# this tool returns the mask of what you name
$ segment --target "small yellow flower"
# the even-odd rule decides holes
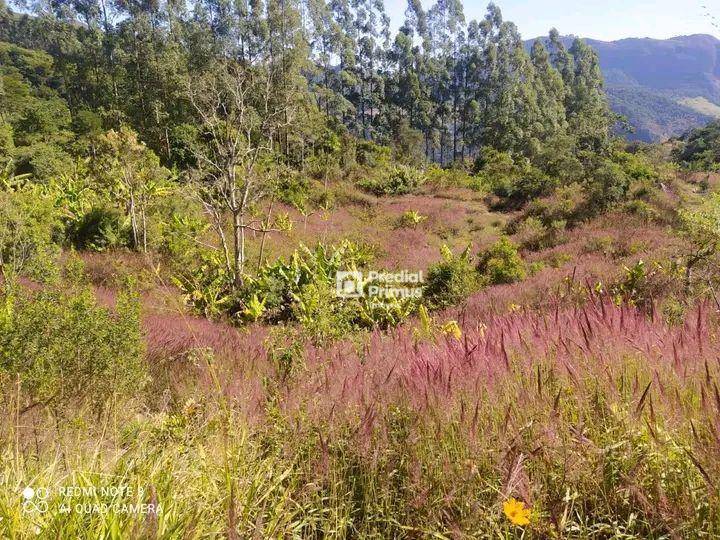
[[[503,503],[503,510],[508,519],[515,525],[524,526],[530,523],[529,517],[531,512],[530,509],[525,508],[525,504],[524,503],[513,498],[511,498]]]
[[[452,319],[441,326],[441,330],[444,335],[453,337],[456,339],[460,339],[462,335],[462,332],[457,322]]]

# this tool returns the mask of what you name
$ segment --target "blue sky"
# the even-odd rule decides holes
[[[551,27],[557,27],[561,34],[570,34],[603,40],[612,40],[628,37],[642,37],[665,38],[674,36],[701,33],[720,36],[720,30],[712,24],[709,14],[714,15],[720,23],[720,0],[545,0],[494,0],[502,11],[505,19],[515,22],[525,40],[546,34]],[[402,23],[407,0],[385,0],[394,30]],[[489,0],[464,0],[466,19],[482,18]],[[425,7],[429,7],[435,0],[422,0]]]

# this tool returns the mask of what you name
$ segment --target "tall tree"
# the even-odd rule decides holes
[[[148,212],[153,199],[164,190],[162,184],[169,172],[161,166],[156,155],[139,140],[136,133],[128,128],[124,127],[117,131],[111,130],[100,138],[96,164],[99,174],[107,183],[110,191],[121,203],[131,225],[132,241],[133,250],[148,252]]]
[[[567,113],[571,128],[577,139],[580,148],[602,153],[608,147],[613,119],[603,87],[603,79],[599,64],[597,53],[582,40],[576,39],[571,47],[570,52],[574,60],[575,67],[569,102],[567,106]]]
[[[483,90],[485,102],[483,110],[483,130],[480,141],[483,146],[489,146],[502,150],[526,153],[534,134],[533,129],[539,115],[537,97],[534,86],[535,72],[518,31],[514,24],[503,20],[497,7],[491,4],[486,17],[486,32],[488,36],[486,51],[487,58],[485,72],[487,77]]]
[[[465,20],[462,4],[459,0],[440,0],[428,11],[428,21],[430,36],[432,94],[437,105],[437,119],[436,126],[439,136],[440,163],[446,162],[446,150],[450,149],[448,159],[453,161],[457,151],[457,125],[460,106],[461,74],[463,70],[458,58],[465,38],[464,24]]]
[[[538,102],[538,123],[534,131],[539,140],[546,140],[562,134],[567,130],[567,123],[565,113],[565,86],[561,75],[551,64],[549,54],[540,40],[536,40],[533,44],[531,51],[531,59],[534,70],[534,85]]]

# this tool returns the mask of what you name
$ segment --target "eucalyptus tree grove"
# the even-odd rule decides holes
[[[398,151],[444,164],[475,157],[486,147],[534,158],[540,146],[562,140],[571,151],[604,151],[613,123],[605,98],[596,53],[579,39],[568,47],[557,31],[527,47],[514,24],[504,20],[498,7],[491,3],[483,20],[466,20],[460,0],[439,0],[426,11],[418,0],[409,0],[403,23],[395,36],[390,36],[389,21],[382,0],[198,0],[190,4],[173,0],[41,0],[28,7],[0,5],[0,84],[2,148],[11,144],[24,169],[43,168],[31,158],[39,152],[53,157],[48,163],[61,163],[69,152],[67,132],[83,133],[98,126],[105,130],[130,125],[167,166],[203,169],[217,124],[208,124],[207,105],[198,100],[218,65],[237,74],[265,77],[270,86],[253,84],[247,91],[262,93],[249,100],[268,99],[268,109],[281,116],[269,132],[248,127],[246,143],[262,132],[275,158],[298,164],[327,129],[395,147]],[[215,95],[216,113],[238,97],[227,92]],[[231,120],[257,126],[258,119],[247,116]],[[12,50],[17,46],[33,55]]]

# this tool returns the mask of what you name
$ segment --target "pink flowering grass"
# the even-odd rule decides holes
[[[487,288],[471,297],[465,306],[435,313],[429,329],[413,319],[392,331],[363,333],[320,345],[304,339],[297,328],[238,327],[186,315],[168,302],[145,307],[142,317],[148,363],[153,380],[146,409],[114,412],[101,433],[103,464],[97,465],[99,443],[87,437],[89,470],[108,472],[149,487],[169,509],[170,525],[189,516],[207,530],[220,531],[241,527],[247,537],[290,531],[298,537],[381,538],[424,537],[427,530],[447,538],[504,537],[593,537],[620,530],[629,538],[694,538],[699,530],[713,538],[720,530],[716,481],[720,473],[719,306],[710,300],[686,307],[683,321],[671,326],[653,306],[642,310],[593,292],[591,273],[606,257],[585,254],[572,275],[564,268],[550,268],[524,282],[527,296],[516,296],[523,284]],[[514,497],[533,511],[524,532],[511,526],[502,513],[503,503]],[[25,485],[39,477],[32,458],[19,472],[8,471],[14,485]],[[66,472],[43,469],[43,481],[62,485]],[[449,319],[458,320],[461,336],[446,335],[439,329]],[[75,438],[72,445],[54,441],[64,454],[78,451]],[[145,303],[163,295],[157,289],[142,296]]]
[[[715,308],[706,303],[699,306],[682,326],[670,327],[658,316],[650,318],[633,307],[616,305],[606,297],[595,298],[584,307],[559,307],[542,314],[528,310],[488,317],[482,320],[466,318],[461,325],[464,334],[460,340],[443,337],[434,342],[415,340],[410,324],[388,335],[374,332],[360,349],[346,341],[328,349],[307,348],[306,352],[307,376],[300,379],[287,399],[288,404],[308,403],[318,410],[318,417],[334,414],[339,408],[358,407],[362,409],[399,400],[419,409],[458,398],[490,392],[510,375],[534,381],[542,387],[544,378],[559,376],[577,382],[591,378],[612,395],[622,391],[617,386],[631,360],[657,379],[655,391],[673,408],[681,405],[672,390],[678,385],[689,384],[705,374],[705,369],[716,370],[720,346],[714,335],[717,322]],[[623,388],[625,397],[638,398],[643,382],[631,375],[629,383],[633,389]],[[537,380],[537,369],[545,373]]]
[[[282,385],[275,402],[291,430],[317,440],[319,454],[309,462],[317,467],[311,475],[332,483],[331,474],[350,474],[347,482],[369,482],[367,496],[398,498],[399,492],[387,485],[388,478],[401,473],[407,494],[405,504],[439,518],[444,509],[461,507],[478,496],[491,506],[514,495],[546,512],[548,522],[559,528],[566,526],[567,489],[579,494],[582,513],[592,514],[594,522],[635,513],[643,516],[642,534],[652,536],[660,531],[691,531],[697,509],[713,490],[713,479],[718,472],[720,395],[717,385],[720,352],[718,306],[706,301],[690,309],[683,324],[669,326],[659,314],[613,303],[607,296],[591,295],[585,305],[574,306],[556,302],[554,308],[541,311],[526,309],[461,319],[462,336],[419,339],[412,323],[387,334],[373,332],[360,341],[342,341],[329,347],[305,346],[297,373]],[[355,459],[372,479],[358,479]],[[467,531],[468,523],[458,516],[455,526]],[[692,490],[692,496],[679,497],[682,490]],[[443,503],[431,502],[440,495]]]
[[[377,537],[421,537],[423,531],[438,531],[445,537],[514,536],[502,514],[502,503],[515,497],[533,510],[527,537],[596,536],[621,529],[630,537],[691,537],[699,530],[720,534],[720,507],[715,479],[720,475],[720,315],[714,300],[685,305],[670,325],[662,311],[662,297],[639,308],[611,297],[605,292],[635,261],[662,261],[683,246],[661,226],[633,220],[631,227],[608,216],[567,232],[566,243],[540,252],[523,254],[525,260],[545,264],[520,283],[483,288],[457,307],[434,313],[430,329],[415,318],[388,332],[357,332],[334,342],[314,343],[297,327],[234,326],[187,315],[171,289],[156,288],[142,291],[146,355],[153,379],[148,448],[163,448],[174,476],[187,463],[214,464],[224,479],[215,486],[235,485],[225,496],[230,501],[247,482],[264,482],[259,508],[283,489],[274,501],[291,501],[305,524],[300,536]],[[383,201],[384,215],[358,207],[333,214],[344,235],[352,229],[362,237],[364,219],[377,219],[372,241],[386,249],[379,257],[385,267],[426,266],[438,260],[436,228],[447,210],[440,201],[427,212],[432,216],[419,227],[394,228],[394,218],[413,207],[414,199]],[[461,335],[442,332],[443,323],[457,320]],[[307,227],[315,236],[323,225],[311,215]],[[467,224],[467,216],[459,213],[449,225]],[[183,441],[179,444],[156,443],[160,436]],[[475,243],[475,250],[484,248],[490,237]],[[399,241],[397,248],[389,241],[390,233]]]
[[[180,313],[150,313],[143,318],[146,343],[146,356],[153,376],[159,381],[158,387],[166,386],[178,396],[191,396],[201,398],[219,393],[220,397],[230,399],[249,417],[256,415],[264,400],[262,379],[270,374],[271,366],[267,363],[266,330],[258,325],[242,330],[227,323],[213,321]]]

